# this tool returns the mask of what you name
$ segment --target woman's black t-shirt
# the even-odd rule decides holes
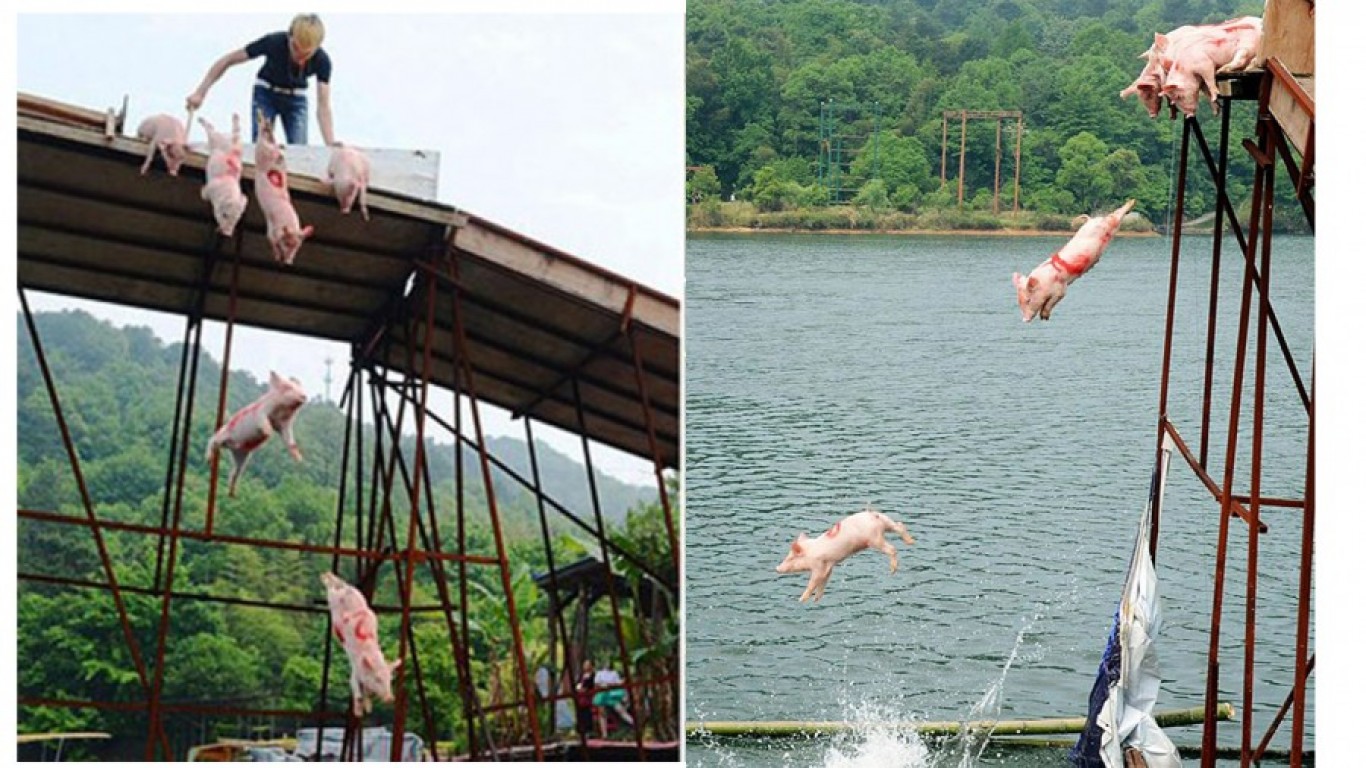
[[[264,55],[265,61],[258,73],[258,77],[277,87],[299,89],[306,89],[308,77],[316,75],[319,82],[330,83],[331,64],[329,55],[320,47],[300,69],[291,59],[288,32],[276,32],[264,36],[247,45],[245,51],[250,60]]]

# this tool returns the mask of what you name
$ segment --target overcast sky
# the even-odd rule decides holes
[[[334,62],[331,82],[335,134],[341,141],[369,148],[436,150],[441,155],[437,198],[681,299],[683,286],[683,4],[569,3],[525,3],[464,5],[467,11],[438,14],[353,14],[319,9],[327,30],[323,46]],[[86,15],[18,14],[17,88],[21,91],[100,111],[128,100],[127,135],[149,114],[166,112],[184,118],[184,103],[216,58],[269,32],[284,30],[298,8],[265,14],[142,14]],[[238,327],[231,362],[264,380],[271,369],[299,378],[309,394],[323,394],[327,358],[333,358],[331,394],[336,398],[349,356],[345,346]],[[251,87],[262,58],[231,68],[212,88],[198,114],[226,130],[233,112],[248,115]],[[149,325],[167,342],[183,338],[184,318],[30,293],[34,310],[79,307],[119,324]],[[636,482],[653,483],[650,465],[604,447],[594,464]],[[523,436],[523,428],[490,407],[484,417],[487,432]],[[536,433],[577,458],[582,455],[575,439],[545,426]],[[222,357],[221,325],[206,324],[205,348],[216,360]],[[310,87],[309,139],[316,146],[323,142],[315,115],[316,89]],[[202,129],[195,127],[190,140],[203,141]]]

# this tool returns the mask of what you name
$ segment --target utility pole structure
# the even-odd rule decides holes
[[[1023,130],[1023,112],[1017,110],[997,111],[949,110],[942,114],[941,161],[941,186],[947,182],[947,122],[950,117],[957,117],[960,121],[960,146],[958,184],[958,206],[961,211],[965,194],[966,152],[966,128],[969,119],[994,119],[997,123],[997,134],[995,164],[995,177],[993,193],[993,212],[999,214],[999,205],[1002,120],[1014,118],[1017,122],[1015,156],[1015,171],[1014,212],[1019,211],[1021,145]]]

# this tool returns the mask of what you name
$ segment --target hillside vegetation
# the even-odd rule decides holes
[[[1117,96],[1144,66],[1138,55],[1150,47],[1155,32],[1262,12],[1262,0],[935,0],[801,0],[790,2],[698,0],[687,5],[687,108],[690,226],[768,226],[824,229],[896,226],[919,228],[1056,228],[1076,215],[1115,207],[1129,196],[1138,199],[1137,211],[1160,226],[1168,213],[1181,123],[1162,111],[1154,120],[1136,99]],[[992,216],[998,123],[993,119],[967,121],[963,211],[958,208],[960,121],[949,117],[945,152],[943,114],[953,110],[1020,110],[1024,116],[1020,166],[1022,217]],[[1231,134],[1229,189],[1235,204],[1248,204],[1252,164],[1238,141],[1253,134],[1255,115],[1250,103],[1235,103]],[[1210,175],[1193,165],[1185,204],[1188,220],[1213,210],[1215,199]],[[1014,119],[1003,122],[1000,210],[1013,209]],[[1303,226],[1285,184],[1276,185],[1284,226]],[[1199,115],[1206,139],[1217,153],[1218,126],[1206,101]],[[832,201],[844,204],[833,212],[817,212]]]
[[[181,346],[163,344],[145,327],[116,328],[81,311],[34,315],[89,494],[100,519],[155,526],[163,523],[168,458]],[[176,599],[166,649],[164,700],[306,710],[316,707],[327,636],[325,614]],[[109,592],[20,578],[18,601],[18,687],[20,696],[109,701],[145,700]],[[335,535],[345,416],[334,404],[315,399],[299,411],[294,433],[306,459],[295,464],[277,438],[256,451],[233,499],[225,494],[231,457],[222,456],[214,533],[330,545]],[[182,540],[173,576],[176,592],[303,606],[325,604],[319,573],[331,568],[331,556]],[[86,515],[22,316],[18,324],[18,507],[79,517]],[[495,492],[512,568],[512,589],[530,663],[553,663],[548,657],[547,601],[531,578],[547,569],[535,496],[505,474],[495,469]],[[471,657],[482,700],[518,691],[503,589],[497,567],[471,565]],[[85,528],[20,518],[18,529],[18,573],[106,583],[93,535]],[[656,489],[628,485],[598,472],[597,489],[612,538],[663,574],[671,568]],[[444,619],[431,612],[416,615],[413,627],[440,737],[464,744],[454,665]],[[106,730],[117,736],[88,755],[140,757],[147,729],[144,716],[86,709],[22,707],[18,723],[24,732]],[[211,358],[201,356],[181,528],[203,530],[209,465],[203,458],[216,410],[220,368]],[[107,530],[104,536],[121,586],[156,590],[159,545],[155,536]],[[582,465],[541,444],[537,462],[545,492],[591,525],[594,519]],[[453,446],[429,440],[426,447],[443,548],[451,551],[456,530]],[[478,462],[468,448],[464,453],[467,538],[471,554],[496,555]],[[142,657],[150,663],[156,648],[162,600],[153,595],[124,593]],[[549,508],[553,554],[559,567],[600,550],[595,540]],[[588,645],[601,660],[616,658],[616,642],[605,600],[595,608]],[[240,370],[229,374],[228,413],[259,397],[266,385]],[[348,698],[346,657],[334,645],[329,686],[330,707],[340,711]],[[180,717],[170,721],[177,753],[213,733],[200,719]],[[515,439],[495,438],[489,449],[529,477],[526,445]],[[629,637],[639,654],[660,643],[676,651],[676,638],[653,636],[627,616]],[[426,565],[418,569],[412,602],[420,606],[440,603],[434,581]],[[385,565],[376,588],[377,604],[399,605],[395,568]],[[399,491],[393,499],[397,549],[406,547],[408,499]],[[398,617],[384,613],[380,633],[388,658],[398,653]],[[343,546],[356,546],[353,492],[342,534]],[[355,581],[355,562],[343,560],[338,573]],[[409,724],[420,725],[414,697]],[[366,450],[373,450],[373,430],[367,430]],[[392,719],[383,705],[377,720]]]

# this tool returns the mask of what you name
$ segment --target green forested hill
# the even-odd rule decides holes
[[[138,505],[163,487],[182,346],[162,344],[146,327],[116,328],[79,311],[36,314],[36,322],[92,496],[103,503]],[[295,423],[296,437],[306,461],[295,464],[276,440],[255,452],[238,492],[269,491],[287,480],[324,492],[334,492],[338,481],[346,415],[334,404],[316,398],[302,410]],[[76,491],[27,331],[20,317],[18,328],[18,401],[20,497]],[[585,519],[592,519],[592,508],[581,458],[572,459],[541,442],[537,450],[538,469],[547,494]],[[195,422],[192,432],[190,474],[207,475],[203,449],[212,433],[221,367],[205,354],[199,363]],[[620,523],[627,509],[639,502],[657,500],[655,488],[629,485],[598,471],[595,483],[606,519]],[[534,498],[515,480],[495,469],[494,484],[501,511],[518,531],[537,521]],[[427,439],[429,469],[435,485],[454,487],[453,443],[448,434],[441,440]],[[505,437],[488,437],[488,450],[530,480],[528,451],[523,440]],[[229,376],[228,415],[265,392],[265,384],[246,372],[232,371]],[[464,453],[466,490],[481,500],[484,492],[476,454],[467,447]],[[231,463],[225,457],[224,478]]]
[[[1069,214],[1092,211],[1135,196],[1140,212],[1160,223],[1168,202],[1174,139],[1181,125],[1163,112],[1154,120],[1134,97],[1122,101],[1117,94],[1138,75],[1155,32],[1262,12],[1262,0],[960,0],[696,0],[687,9],[687,164],[694,168],[689,199],[749,199],[763,212],[825,203],[828,196],[820,182],[822,145],[836,128],[850,164],[846,184],[858,190],[857,202],[917,211],[957,205],[959,125],[949,125],[947,188],[940,190],[942,113],[947,110],[1023,110],[1025,127],[1021,159],[1022,207],[1032,211]],[[969,121],[965,194],[971,208],[990,210],[995,167],[996,121]],[[1249,194],[1250,165],[1245,152],[1232,150],[1231,191],[1236,202]],[[1213,209],[1213,188],[1202,171],[1186,200],[1189,218]],[[1008,122],[1001,175],[1004,199],[1014,174],[1013,139]],[[1252,136],[1253,110],[1237,104],[1232,136]],[[1207,139],[1214,142],[1218,129],[1206,103],[1200,109]],[[841,105],[822,132],[822,104]]]
[[[34,315],[91,498],[102,521],[161,524],[180,345],[164,345],[145,327],[116,328],[83,312],[69,311]],[[106,583],[93,538],[85,528],[20,518],[18,526],[18,688],[21,697],[140,702],[144,697],[108,591],[54,585],[28,575]],[[327,640],[323,614],[176,599],[166,643],[165,700],[184,702],[234,702],[249,707],[313,709]],[[299,412],[294,433],[306,459],[296,465],[277,438],[257,450],[234,498],[225,496],[231,458],[222,457],[215,533],[330,545],[334,529],[345,416],[335,405],[315,399]],[[325,595],[318,575],[330,567],[330,556],[183,540],[175,567],[175,591],[301,606],[318,605]],[[17,343],[18,507],[81,517],[85,516],[23,317],[19,318]],[[545,599],[531,579],[547,567],[533,495],[495,469],[495,490],[513,570],[512,579],[525,646],[534,663],[544,663],[548,640]],[[471,653],[482,696],[516,690],[507,614],[497,567],[471,567]],[[655,489],[628,485],[599,473],[598,490],[613,539],[664,573],[670,568]],[[140,757],[147,727],[143,715],[57,707],[20,707],[20,731],[108,730],[116,740],[85,747],[87,757]],[[430,697],[435,697],[441,738],[464,738],[449,642],[440,613],[424,613],[413,620]],[[202,530],[209,467],[204,452],[216,410],[220,367],[206,355],[200,359],[182,527]],[[156,590],[157,544],[155,537],[110,530],[104,536],[121,585]],[[542,482],[548,493],[590,524],[594,520],[581,464],[543,445],[537,451]],[[427,442],[443,546],[450,549],[455,529],[453,447]],[[467,450],[465,495],[471,553],[495,555],[477,460]],[[143,659],[154,658],[161,604],[155,593],[124,593]],[[560,566],[600,549],[593,540],[549,509],[556,561]],[[266,386],[245,372],[229,375],[228,413],[257,398]],[[604,659],[616,647],[604,602],[596,606],[588,644]],[[176,754],[212,732],[198,718],[180,717],[170,721]],[[334,647],[330,695],[334,710],[347,698],[345,657]],[[527,464],[526,447],[518,439],[491,439],[490,448],[520,469]],[[425,565],[417,571],[413,604],[432,606],[440,600]],[[378,605],[398,606],[394,567],[384,566],[376,591]],[[397,615],[381,614],[381,634],[387,656],[398,652]],[[395,521],[407,526],[407,500],[395,494]],[[643,629],[630,636],[637,649],[670,639],[646,638]],[[354,525],[348,521],[343,543],[354,543]],[[341,574],[351,579],[355,568],[344,560]],[[367,450],[373,448],[373,430],[367,430]]]

